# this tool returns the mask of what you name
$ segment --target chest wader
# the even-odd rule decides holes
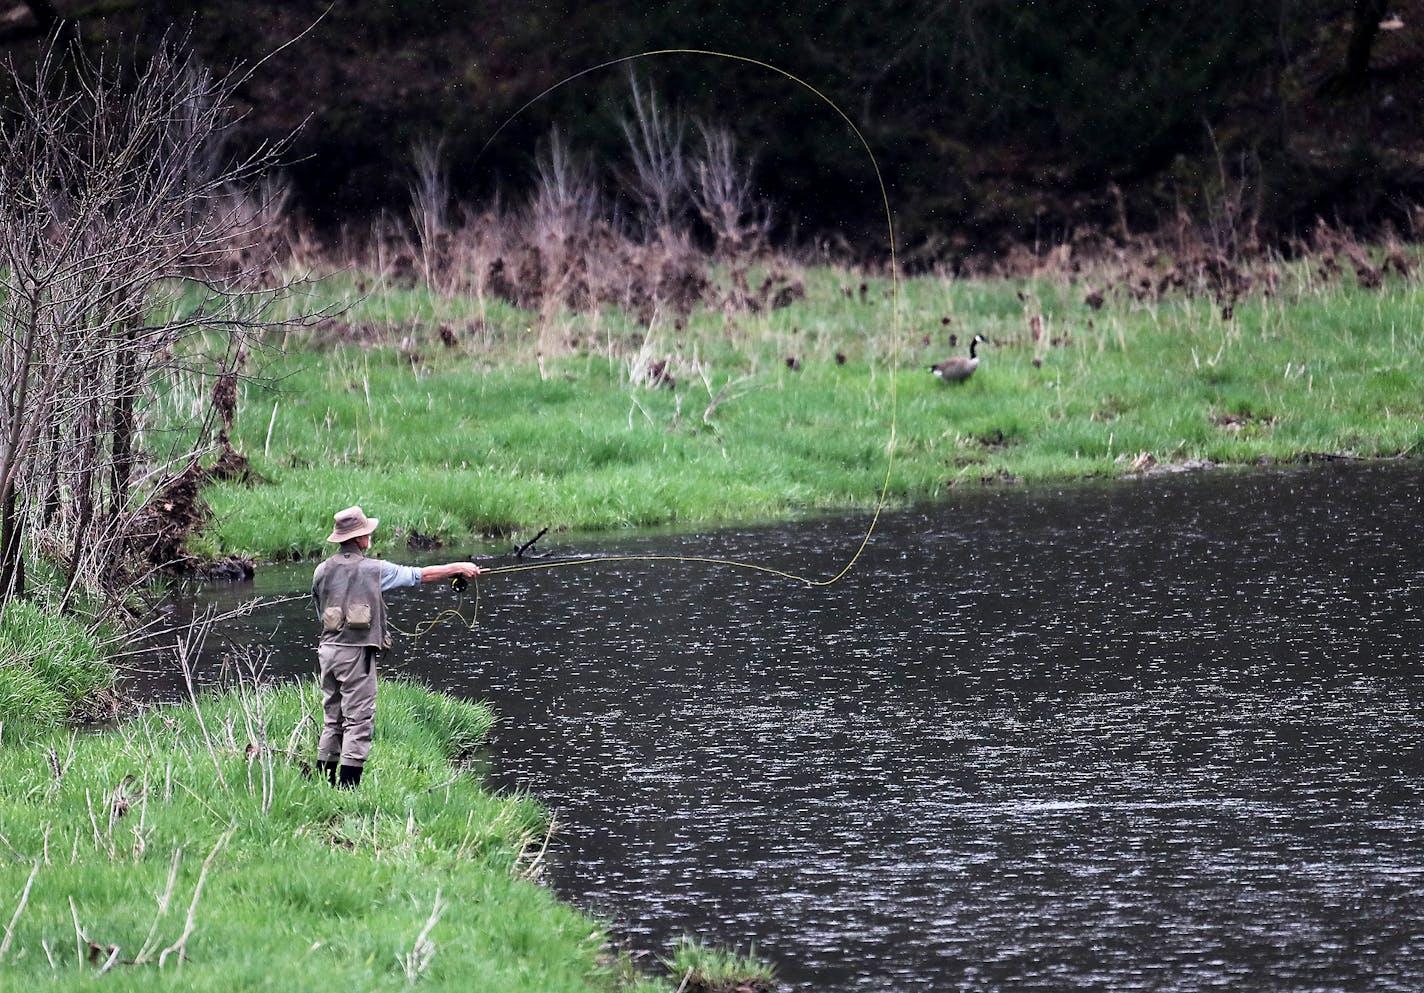
[[[317,763],[331,784],[351,789],[359,784],[373,735],[376,697],[376,654],[389,646],[385,606],[380,586],[381,563],[343,545],[342,551],[323,562],[315,571],[312,589],[322,626],[318,649],[324,718]]]

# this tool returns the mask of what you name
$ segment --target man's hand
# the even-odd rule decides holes
[[[479,576],[483,571],[480,567],[471,562],[457,562],[443,565],[429,566],[423,567],[421,571],[421,584],[441,582],[457,577],[471,578]]]

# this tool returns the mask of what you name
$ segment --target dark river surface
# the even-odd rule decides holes
[[[503,719],[490,745],[494,785],[535,795],[558,819],[548,878],[559,894],[606,919],[626,947],[662,955],[682,933],[773,960],[786,990],[826,993],[926,990],[1424,990],[1424,471],[1408,464],[1194,473],[1128,482],[961,492],[939,506],[884,516],[861,561],[837,584],[821,589],[750,571],[692,563],[598,563],[482,579],[476,628],[450,623],[397,648],[387,665],[461,697],[488,700]],[[823,578],[853,553],[869,521],[855,517],[777,527],[546,544],[556,554],[720,555]],[[311,620],[298,603],[285,616],[263,609],[232,631],[277,645],[268,674],[311,673]],[[392,619],[408,630],[457,600],[446,588],[391,593]],[[217,600],[304,589],[311,566],[260,572],[258,584],[220,592]]]

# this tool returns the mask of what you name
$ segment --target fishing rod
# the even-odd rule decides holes
[[[502,132],[531,107],[562,87],[592,73],[640,60],[667,57],[697,57],[722,59],[742,67],[755,67],[775,74],[806,90],[838,116],[864,151],[874,175],[884,213],[890,264],[892,316],[891,325],[891,352],[888,370],[890,402],[890,420],[886,451],[886,465],[875,504],[865,530],[848,559],[830,577],[818,578],[748,560],[708,556],[662,554],[598,555],[496,566],[481,570],[481,576],[501,576],[530,571],[637,562],[646,563],[679,562],[748,571],[811,587],[828,587],[840,581],[856,566],[872,539],[887,501],[897,442],[898,400],[897,369],[900,343],[901,295],[893,213],[884,176],[870,143],[851,117],[824,92],[787,70],[759,59],[711,49],[672,48],[651,50],[607,60],[571,74],[550,85],[520,106],[492,132],[472,160],[478,163]],[[445,610],[417,626],[416,638],[452,614],[465,621],[459,610]],[[529,541],[516,548],[516,558],[521,558],[548,530],[547,526]],[[469,589],[465,577],[456,577],[451,584],[457,595]],[[478,614],[479,589],[476,585],[475,619]]]
[[[886,503],[893,469],[897,435],[898,397],[896,370],[898,364],[901,297],[893,213],[883,173],[868,139],[844,109],[814,85],[784,69],[755,58],[712,49],[668,48],[650,50],[607,60],[565,76],[533,96],[496,127],[472,159],[477,163],[496,141],[500,134],[525,112],[558,89],[592,73],[641,60],[668,57],[700,57],[727,60],[739,68],[754,67],[776,74],[809,92],[839,117],[864,151],[875,178],[884,212],[892,293],[891,355],[889,365],[890,419],[885,471],[876,502],[865,532],[848,560],[830,577],[820,579],[744,560],[690,555],[635,555],[601,556],[498,567],[482,571],[487,575],[500,575],[534,570],[616,562],[688,562],[755,572],[820,588],[838,583],[857,564],[873,536]],[[519,555],[547,532],[547,527],[517,551]]]

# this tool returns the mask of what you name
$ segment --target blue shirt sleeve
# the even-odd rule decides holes
[[[422,581],[422,570],[418,567],[404,566],[382,560],[381,567],[381,588],[383,592],[399,587],[420,585]]]

